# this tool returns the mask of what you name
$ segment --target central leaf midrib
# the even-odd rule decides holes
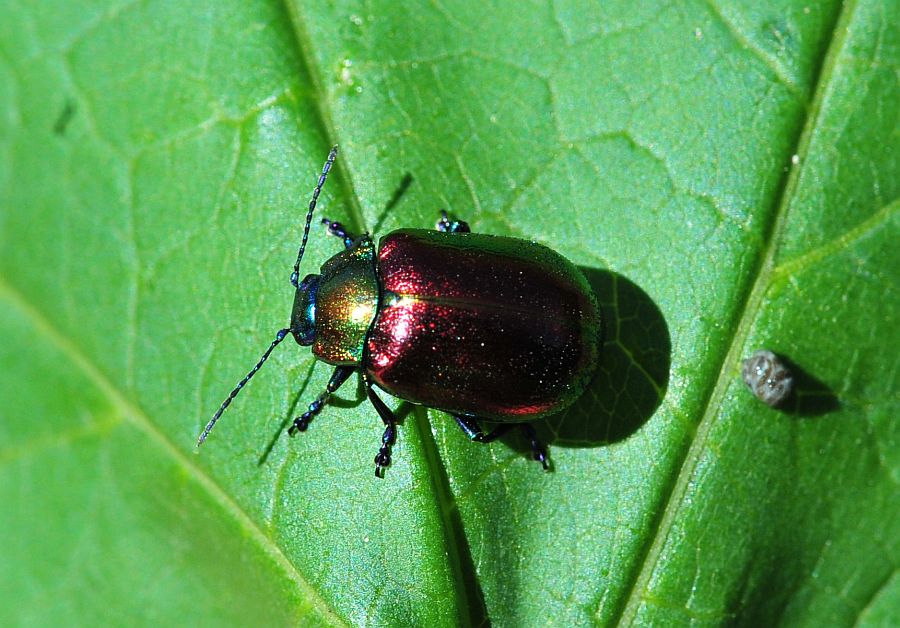
[[[632,625],[639,610],[643,594],[655,569],[693,476],[712,424],[718,414],[718,409],[733,376],[728,365],[737,363],[759,309],[774,268],[774,258],[786,220],[788,209],[800,176],[801,168],[792,168],[776,201],[776,207],[767,229],[766,247],[759,259],[756,273],[748,277],[749,288],[742,307],[736,312],[733,339],[719,364],[718,375],[703,407],[702,415],[691,442],[685,447],[685,454],[676,474],[657,528],[636,570],[615,623],[624,626]],[[807,108],[806,118],[801,127],[791,155],[799,155],[803,164],[811,137],[814,132],[835,59],[838,55],[848,31],[847,25],[853,15],[857,0],[850,0],[842,5],[825,50],[824,59],[816,78],[811,106]]]
[[[305,28],[302,18],[296,11],[290,0],[281,0],[291,26],[291,31],[294,35],[297,52],[306,75],[312,83],[312,97],[318,116],[318,124],[320,132],[328,144],[334,143],[340,146],[332,116],[327,106],[326,91],[316,70],[315,60],[311,50],[311,40]],[[339,151],[338,158],[339,166],[333,171],[332,178],[338,184],[349,203],[352,225],[360,234],[366,232],[364,215],[360,199],[354,188],[351,166],[348,157]],[[310,174],[312,182],[312,176],[318,177],[318,171]]]
[[[460,549],[453,540],[457,525],[451,514],[455,509],[441,503],[441,497],[452,505],[454,498],[452,491],[439,491],[437,477],[433,477],[433,487],[439,495],[434,499],[442,525],[444,541],[457,587],[456,596],[468,607],[461,610],[464,617],[466,611],[475,608],[484,609],[484,599],[467,599],[471,596],[477,598],[479,593],[466,586],[466,582],[477,582],[477,575],[473,569],[464,567]],[[290,0],[281,0],[290,19],[297,49],[305,71],[312,84],[312,93],[318,115],[321,132],[327,139],[340,145],[329,108],[325,90],[318,73],[311,47],[311,41],[302,18]],[[358,233],[368,233],[360,199],[355,190],[350,162],[345,155],[335,173],[344,197],[348,200],[352,222]],[[418,439],[425,453],[426,463],[432,473],[444,477],[447,470],[433,468],[441,463],[441,456],[433,439],[423,436]],[[429,430],[427,415],[422,430]],[[459,537],[465,538],[465,529],[459,529]]]

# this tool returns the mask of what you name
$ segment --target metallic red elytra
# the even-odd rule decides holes
[[[374,390],[375,386],[401,399],[450,413],[471,440],[488,443],[515,426],[523,430],[535,458],[547,469],[547,456],[529,421],[561,411],[582,395],[596,369],[600,345],[601,313],[585,276],[565,258],[543,245],[520,239],[470,233],[466,222],[451,221],[445,212],[434,230],[402,229],[383,236],[378,244],[368,235],[350,236],[341,224],[323,219],[331,233],[342,238],[346,248],[323,264],[318,275],[309,275],[298,283],[299,269],[316,203],[338,148],[332,148],[310,202],[302,242],[291,278],[296,290],[290,328],[282,329],[259,361],[228,396],[197,439],[202,444],[220,415],[288,333],[335,369],[326,388],[288,430],[291,435],[304,430],[336,389],[355,371],[361,372],[368,397],[385,424],[381,447],[375,459],[377,477],[390,462],[390,449],[396,437],[396,419]],[[488,434],[478,424],[480,418],[500,424]]]

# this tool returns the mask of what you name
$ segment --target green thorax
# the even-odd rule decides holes
[[[370,236],[362,236],[352,246],[329,259],[321,268],[320,282],[316,299],[314,355],[332,365],[357,365],[361,362],[368,330],[377,312],[379,297],[379,291],[375,268],[375,246]]]

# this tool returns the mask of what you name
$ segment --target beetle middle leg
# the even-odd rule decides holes
[[[544,470],[548,470],[548,456],[545,448],[540,442],[532,425],[528,423],[502,423],[486,435],[475,417],[454,414],[453,416],[459,426],[472,441],[484,443],[492,442],[512,429],[517,428],[521,430],[531,446],[533,459],[541,463]]]
[[[375,476],[382,479],[384,478],[383,469],[391,464],[391,447],[394,443],[396,438],[396,425],[397,419],[393,413],[375,392],[367,378],[366,377],[365,382],[367,395],[370,401],[375,408],[384,423],[386,427],[382,436],[382,445],[374,459],[375,465]]]
[[[294,420],[293,424],[288,430],[289,435],[292,436],[298,431],[306,431],[310,421],[321,411],[331,394],[337,390],[355,370],[351,367],[339,366],[335,369],[324,391],[308,406],[308,410],[302,415]]]
[[[445,210],[441,210],[441,217],[437,222],[435,226],[438,231],[453,233],[469,233],[471,230],[467,222],[458,220],[451,220],[448,214]]]
[[[342,239],[346,248],[350,248],[357,238],[356,236],[349,234],[344,226],[340,222],[332,221],[323,217],[321,222],[326,225],[329,234],[336,236]]]

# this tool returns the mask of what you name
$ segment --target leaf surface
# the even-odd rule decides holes
[[[492,625],[891,624],[900,619],[898,487],[898,237],[900,7],[893,1],[623,4],[619,3],[447,4],[251,2],[6,2],[0,9],[0,421],[0,624],[34,623]],[[330,370],[286,342],[228,411],[198,457],[192,443],[210,414],[288,319],[293,296],[287,282],[306,201],[330,144],[339,142],[342,154],[321,198],[321,213],[357,232],[431,226],[443,207],[482,231],[536,240],[559,251],[585,270],[607,317],[604,355],[596,383],[572,409],[537,426],[550,443],[554,472],[541,473],[516,434],[488,446],[470,443],[446,415],[389,399],[404,422],[385,481],[372,474],[382,426],[358,387],[349,382],[303,436],[289,440],[282,430],[324,386]],[[763,406],[740,382],[740,360],[762,346],[788,357],[798,375],[798,395],[780,411]],[[311,273],[340,243],[314,228],[304,266]]]

